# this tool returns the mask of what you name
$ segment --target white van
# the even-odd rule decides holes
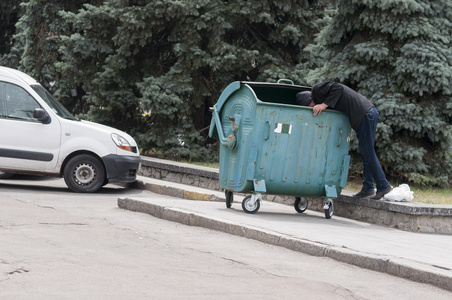
[[[140,157],[138,148],[134,139],[126,133],[113,128],[75,118],[44,88],[34,79],[20,71],[0,66],[0,172],[5,176],[4,172],[11,173],[34,174],[63,177],[68,187],[75,192],[95,192],[107,183],[122,182],[132,182],[136,180],[136,173],[140,164]]]

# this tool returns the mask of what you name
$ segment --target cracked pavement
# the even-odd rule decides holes
[[[117,208],[118,197],[137,196],[158,198],[169,203],[180,200],[141,190],[131,190],[109,185],[99,193],[82,195],[69,192],[61,179],[47,179],[24,177],[16,181],[0,180],[0,299],[257,299],[371,299],[451,299],[452,293],[434,287],[363,269],[324,258],[315,257],[248,239],[203,228],[188,226]]]

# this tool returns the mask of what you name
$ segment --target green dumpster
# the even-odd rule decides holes
[[[259,210],[262,193],[295,196],[295,209],[302,213],[307,207],[308,202],[304,197],[321,196],[325,197],[324,204],[325,216],[330,219],[333,214],[333,199],[337,197],[346,184],[350,159],[348,154],[351,128],[348,117],[343,113],[333,110],[327,110],[318,116],[313,116],[312,108],[295,105],[296,94],[301,91],[311,90],[310,88],[291,84],[237,81],[232,83],[225,88],[212,110],[212,117],[209,136],[219,138],[221,143],[220,152],[219,175],[220,184],[226,191],[226,206],[231,207],[234,192],[253,193],[243,200],[242,207],[245,212],[254,213]]]

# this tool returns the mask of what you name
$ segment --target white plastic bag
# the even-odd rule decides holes
[[[393,190],[384,196],[384,199],[388,201],[405,202],[411,201],[414,197],[412,191],[410,191],[410,187],[406,184],[400,184],[399,187],[394,188]]]

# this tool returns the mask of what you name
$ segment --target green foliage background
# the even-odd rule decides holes
[[[376,106],[381,116],[376,138],[380,160],[393,175],[403,180],[407,179],[418,183],[444,185],[451,180],[452,130],[452,50],[451,46],[452,30],[452,2],[448,0],[427,1],[423,0],[392,0],[388,1],[372,0],[341,1],[335,15],[316,38],[316,44],[306,47],[318,63],[318,67],[310,71],[306,81],[313,83],[321,79],[328,79],[345,83],[368,97]]]
[[[372,100],[381,116],[376,138],[379,157],[387,173],[397,178],[427,184],[443,185],[451,180],[452,148],[452,83],[452,5],[449,0],[349,0],[311,1],[167,0],[44,1],[40,0],[18,1],[5,0],[0,3],[1,28],[0,33],[0,64],[20,69],[34,76],[58,97],[63,104],[80,117],[116,127],[133,135],[143,150],[162,153],[167,157],[194,160],[216,160],[218,143],[206,137],[211,116],[208,108],[214,104],[224,87],[236,80],[268,81],[275,82],[280,78],[290,78],[298,84],[312,84],[324,80],[334,80],[349,85]],[[351,150],[357,150],[355,142]]]

